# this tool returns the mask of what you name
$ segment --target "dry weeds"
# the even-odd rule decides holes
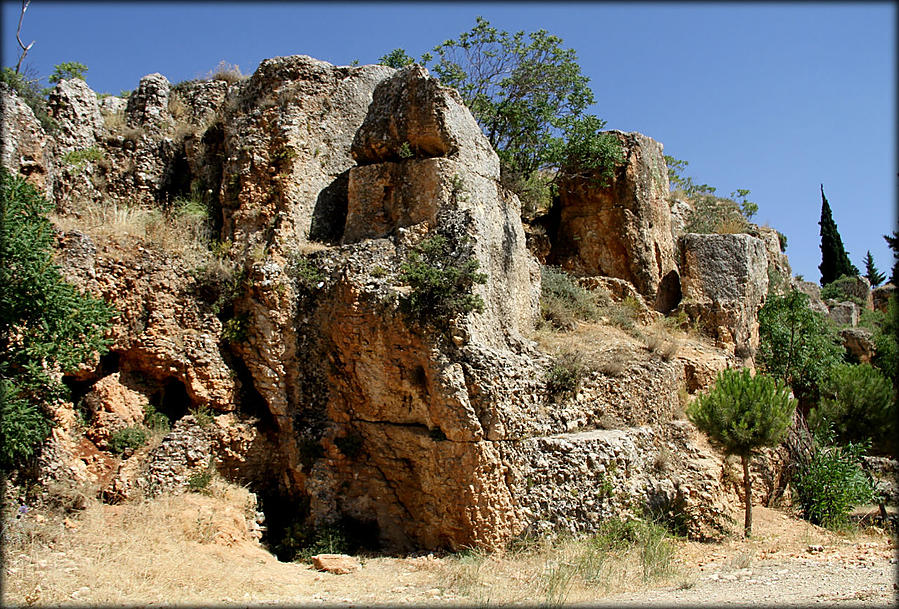
[[[188,266],[196,267],[209,262],[213,257],[210,247],[210,235],[205,216],[191,213],[166,216],[161,210],[104,202],[95,204],[80,204],[71,214],[50,216],[53,223],[62,231],[77,230],[83,232],[95,240],[132,236],[147,240],[162,251],[182,258]]]

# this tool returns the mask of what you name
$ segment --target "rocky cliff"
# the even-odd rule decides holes
[[[717,345],[693,336],[675,353],[661,354],[634,336],[599,323],[599,337],[579,346],[607,363],[592,369],[576,392],[553,396],[547,380],[559,359],[532,340],[540,302],[540,265],[527,248],[518,198],[500,184],[498,159],[459,96],[419,67],[335,66],[304,56],[268,59],[246,80],[170,83],[160,74],[145,76],[128,100],[98,98],[82,81],[61,81],[49,100],[60,130],[47,135],[15,95],[3,90],[4,167],[26,176],[56,203],[60,260],[70,281],[116,304],[110,353],[66,377],[74,398],[91,413],[84,435],[64,407],[43,458],[49,476],[91,479],[109,501],[185,489],[191,475],[210,466],[256,490],[273,519],[271,536],[297,521],[311,528],[339,525],[365,531],[370,544],[390,549],[500,547],[516,536],[556,531],[589,531],[606,518],[646,510],[682,518],[690,535],[709,535],[724,528],[735,503],[725,480],[725,463],[679,415],[690,396],[708,386],[717,370],[750,360],[758,339],[755,316],[768,291],[767,270],[774,254],[765,240],[748,235],[679,235],[673,228],[661,145],[640,134],[614,132],[626,155],[610,186],[582,180],[563,185],[544,261],[563,266],[615,299],[641,307],[644,326],[679,310],[700,321]],[[150,403],[176,424],[160,442],[117,460],[107,453],[113,431],[139,422],[139,411]],[[446,284],[464,287],[464,305],[451,306],[427,290]]]

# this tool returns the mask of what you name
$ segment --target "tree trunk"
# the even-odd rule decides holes
[[[741,458],[743,468],[744,480],[745,502],[745,511],[744,534],[747,538],[751,536],[752,520],[752,512],[751,479],[749,469],[750,456],[746,455],[742,455]]]

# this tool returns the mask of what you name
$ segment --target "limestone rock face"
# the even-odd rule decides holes
[[[870,363],[876,352],[876,346],[869,331],[865,328],[851,327],[842,329],[840,333],[844,346],[851,355],[860,363]]]
[[[768,284],[767,268],[768,258],[764,242],[747,234],[690,234],[681,237],[681,285],[683,292],[682,307],[691,318],[698,319],[709,332],[723,344],[733,345],[737,351],[753,355],[759,343],[757,314],[767,294]]]
[[[872,297],[872,304],[875,310],[886,313],[888,310],[889,299],[895,295],[895,286],[891,283],[887,283],[876,288],[871,291]]]
[[[792,272],[787,256],[780,250],[780,239],[776,230],[770,227],[753,225],[749,233],[765,242],[768,261],[769,292],[780,295],[784,295],[789,291]]]
[[[144,417],[144,408],[149,403],[145,396],[127,387],[120,382],[120,373],[115,373],[105,377],[93,385],[83,399],[92,414],[91,426],[86,435],[100,447],[106,447],[109,439],[114,432],[141,423]]]
[[[129,125],[151,128],[164,125],[171,119],[169,108],[169,98],[171,91],[170,83],[166,77],[158,72],[142,77],[137,88],[128,98],[126,109],[126,114]]]
[[[486,177],[499,178],[499,160],[456,90],[443,87],[420,66],[412,65],[401,70],[378,85],[365,121],[355,135],[352,148],[353,157],[362,165],[387,161],[395,161],[405,157],[446,157],[468,165]]]
[[[33,185],[47,196],[52,197],[52,183],[47,177],[51,167],[50,150],[50,142],[33,112],[15,93],[4,85],[0,85],[0,126],[3,143],[0,160],[5,168],[14,174],[22,175]]]
[[[223,109],[223,145],[224,165],[222,170],[223,238],[232,239],[239,252],[246,252],[257,245],[281,251],[309,240],[330,243],[339,242],[342,235],[347,202],[347,171],[356,164],[349,151],[355,134],[365,117],[376,85],[394,70],[383,66],[338,67],[303,55],[264,60],[249,80],[230,92]]]
[[[813,310],[826,316],[829,311],[827,306],[822,299],[820,287],[816,283],[805,281],[801,281],[794,278],[791,283],[792,288],[797,290],[809,296],[809,307]]]
[[[74,264],[63,267],[68,279],[77,285],[116,304],[119,313],[112,324],[110,351],[118,357],[118,366],[121,371],[146,377],[172,396],[183,394],[183,410],[192,405],[227,411],[233,409],[237,384],[219,349],[219,336],[223,327],[208,305],[196,296],[194,280],[182,261],[162,255],[136,241],[124,246],[114,242],[108,243],[93,254],[84,235],[64,235],[61,239],[63,261],[68,258],[64,252],[72,250]]]
[[[836,325],[854,327],[858,325],[859,315],[859,308],[856,303],[848,301],[842,302],[830,301],[828,316]]]
[[[589,179],[575,178],[564,181],[560,186],[561,218],[551,258],[564,268],[580,275],[603,275],[628,280],[658,310],[666,312],[677,306],[678,278],[672,234],[667,167],[660,144],[642,134],[611,131],[621,143],[626,161],[617,170],[610,186],[602,187]]]
[[[103,124],[99,109],[97,97],[84,80],[76,78],[59,81],[49,96],[48,103],[51,115],[59,124],[59,133],[55,135],[58,154],[91,148],[97,145],[97,136],[101,133]]]

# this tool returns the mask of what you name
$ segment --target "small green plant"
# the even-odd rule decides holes
[[[4,66],[0,71],[0,81],[10,87],[33,112],[44,130],[49,133],[55,132],[58,128],[57,122],[49,115],[47,101],[38,79],[33,77],[29,77],[22,73],[15,72],[12,68]]]
[[[288,146],[282,146],[271,153],[269,162],[277,168],[279,174],[286,175],[290,171],[292,162],[297,158],[298,154],[295,148]]]
[[[88,71],[88,67],[80,62],[64,62],[59,64],[55,65],[53,73],[48,77],[48,81],[54,84],[64,80],[75,78],[85,80],[84,74]]]
[[[315,555],[325,553],[333,553],[342,554],[350,552],[350,545],[345,532],[339,524],[335,524],[318,527],[311,526],[298,520],[285,529],[283,536],[274,549],[279,560],[286,561],[308,562]]]
[[[149,438],[149,433],[145,428],[137,426],[132,426],[118,430],[111,435],[109,441],[109,446],[111,451],[116,454],[121,454],[127,450],[137,449],[145,444]]]
[[[826,300],[850,301],[863,306],[866,305],[855,291],[859,278],[843,275],[822,287],[821,292],[821,299]]]
[[[248,313],[242,313],[225,321],[222,330],[222,339],[227,342],[233,344],[243,343],[248,339],[248,323],[249,317]]]
[[[405,141],[401,146],[398,152],[399,157],[402,159],[409,159],[413,157],[414,153],[408,141]]]
[[[313,259],[298,253],[293,253],[289,259],[287,270],[289,276],[295,280],[299,285],[309,288],[316,286],[326,278],[324,273],[317,265]]]
[[[93,147],[71,151],[63,156],[63,162],[71,166],[77,171],[82,170],[86,162],[97,162],[102,161],[105,157],[104,153],[99,148]]]
[[[190,413],[194,418],[198,425],[203,428],[207,427],[214,422],[214,412],[206,404],[202,404],[190,409]]]
[[[400,305],[403,312],[420,322],[446,323],[458,315],[482,311],[484,307],[483,299],[472,291],[475,284],[485,284],[488,276],[478,271],[479,261],[467,253],[466,248],[454,245],[443,235],[435,234],[424,239],[417,247],[410,251],[400,269],[402,280],[411,287],[410,294],[401,297]]]
[[[561,330],[572,330],[578,321],[593,321],[598,318],[597,295],[580,286],[570,275],[558,267],[541,266],[541,298],[540,302],[542,325]]]
[[[378,61],[379,64],[397,69],[399,69],[415,63],[415,59],[408,55],[404,49],[400,48],[396,48],[388,54],[381,56]]]
[[[194,473],[188,478],[188,491],[206,494],[209,494],[209,486],[214,476],[215,471],[213,467],[210,466]]]
[[[569,350],[561,353],[556,357],[547,372],[546,381],[547,392],[552,397],[558,400],[576,393],[589,372],[583,356],[580,352]]]
[[[144,425],[150,429],[153,434],[163,434],[169,431],[171,426],[171,423],[168,417],[164,414],[160,412],[151,404],[147,404],[144,408]]]
[[[749,469],[753,451],[764,446],[773,446],[778,444],[790,426],[797,402],[790,396],[789,388],[770,377],[763,374],[752,375],[748,368],[741,371],[725,369],[718,374],[713,390],[698,397],[687,409],[687,416],[698,428],[707,434],[712,442],[720,446],[726,453],[740,456],[743,467],[744,479],[745,522],[744,531],[747,537],[751,535],[752,520],[751,503],[751,480]]]

